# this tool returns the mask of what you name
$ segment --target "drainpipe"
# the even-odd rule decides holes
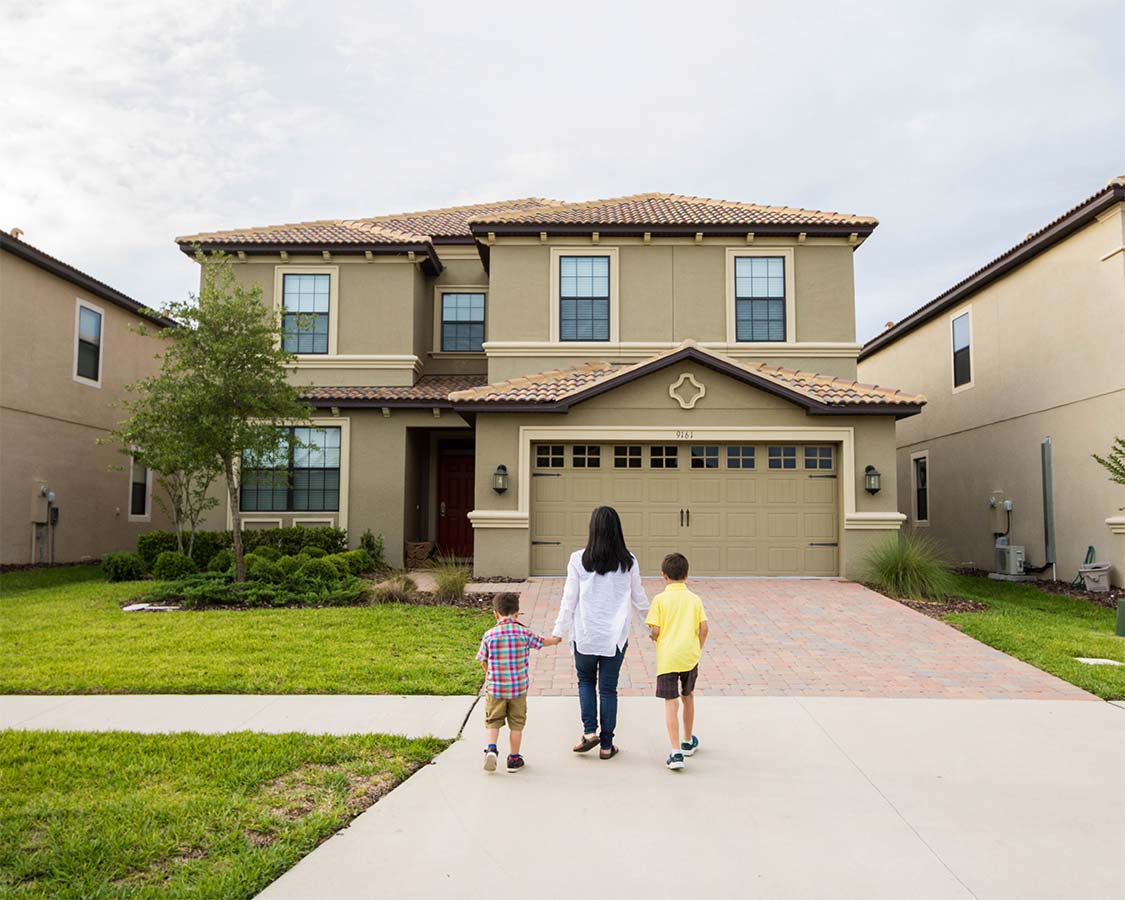
[[[1053,500],[1053,468],[1052,441],[1051,436],[1046,436],[1041,444],[1042,479],[1045,555],[1045,561],[1052,566],[1052,579],[1056,580],[1056,557]]]

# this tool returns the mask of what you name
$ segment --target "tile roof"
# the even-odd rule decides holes
[[[651,225],[729,225],[736,226],[803,225],[867,226],[873,227],[878,224],[876,219],[840,213],[727,201],[665,193],[646,193],[622,197],[575,203],[560,203],[545,207],[478,215],[472,222],[475,230],[483,230],[487,224]]]
[[[346,403],[357,402],[367,405],[440,404],[447,405],[451,392],[467,390],[483,385],[487,380],[484,375],[428,375],[422,377],[412,386],[387,387],[383,386],[322,386],[306,388],[301,391],[301,397],[317,405],[328,405],[332,402]]]

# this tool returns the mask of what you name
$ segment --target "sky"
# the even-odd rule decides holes
[[[387,213],[530,195],[580,200],[656,191],[874,215],[881,225],[856,254],[857,338],[865,341],[1125,172],[1125,4],[1117,0],[909,3],[650,2],[347,2],[103,0],[0,0],[0,229],[23,228],[25,240],[152,306],[184,297],[197,286],[196,270],[172,238],[197,231]]]

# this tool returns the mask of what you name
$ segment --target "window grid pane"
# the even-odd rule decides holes
[[[600,468],[600,446],[596,445],[574,445],[572,453],[573,468]]]
[[[806,469],[816,469],[831,470],[833,467],[833,452],[831,447],[821,446],[822,447],[810,446],[804,447],[804,461]]]
[[[735,257],[735,291],[736,341],[784,341],[786,337],[785,288],[784,258],[780,257]]]
[[[924,458],[919,458],[914,461],[916,521],[928,521],[928,461]]]
[[[609,339],[609,319],[610,307],[609,284],[609,256],[561,256],[559,262],[559,294],[560,300],[559,317],[560,339],[566,341],[597,341]]]
[[[483,352],[483,343],[485,335],[485,295],[481,293],[443,293],[441,315],[441,351],[446,352]]]
[[[540,468],[562,468],[564,465],[564,446],[560,444],[555,445],[537,445],[536,450],[536,466]]]
[[[653,469],[673,469],[678,468],[678,447],[675,445],[655,445],[650,447],[650,467]]]
[[[768,467],[771,469],[796,469],[796,446],[770,446],[768,449]]]
[[[718,446],[703,446],[697,445],[690,448],[691,469],[717,469],[719,466],[719,450]]]
[[[282,346],[286,351],[301,354],[328,354],[328,339],[330,274],[284,274],[283,279],[283,301]]]
[[[727,449],[727,466],[731,469],[751,469],[755,468],[755,448],[752,446],[729,446]]]
[[[642,468],[642,449],[640,445],[618,445],[614,447],[614,468]]]
[[[337,427],[315,428],[299,427],[284,429],[276,450],[257,459],[246,456],[243,461],[240,508],[245,511],[339,511],[341,430]]]
[[[96,311],[79,305],[76,375],[97,382],[100,372],[100,343],[102,324],[102,315]]]

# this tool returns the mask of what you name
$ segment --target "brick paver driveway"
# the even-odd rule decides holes
[[[699,692],[706,695],[928,697],[1028,699],[1097,699],[1082,690],[966,636],[947,625],[916,612],[858,584],[832,580],[693,579],[691,585],[705,600],[712,632],[701,667]],[[532,695],[574,695],[577,691],[571,654],[565,644],[533,654]],[[655,657],[653,647],[635,620],[619,688],[623,696],[653,694]],[[523,620],[533,628],[548,633],[558,611],[563,579],[534,579],[522,591]],[[660,579],[644,579],[650,597],[661,589]]]

